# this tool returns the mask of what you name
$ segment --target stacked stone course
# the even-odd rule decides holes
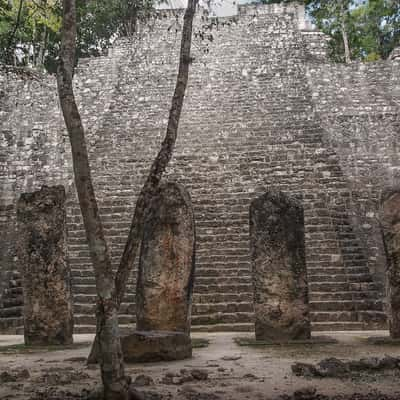
[[[303,31],[298,8],[276,6],[241,7],[238,17],[205,22],[199,16],[195,32],[206,29],[213,41],[201,40],[200,35],[195,35],[190,79],[175,153],[166,177],[185,185],[192,198],[197,229],[196,272],[192,323],[197,330],[245,330],[253,328],[252,290],[250,267],[248,215],[251,201],[272,187],[302,199],[305,219],[306,254],[310,286],[311,314],[314,329],[359,329],[383,326],[385,322],[379,271],[383,271],[383,252],[375,217],[381,175],[387,181],[396,179],[397,157],[390,146],[397,143],[400,68],[397,60],[365,65],[338,66],[327,64],[321,34]],[[135,41],[120,40],[107,56],[82,61],[77,71],[76,92],[87,134],[94,181],[113,261],[117,265],[125,243],[136,198],[164,134],[177,67],[181,23],[171,13],[165,12],[152,23],[151,29],[142,29]],[[69,255],[72,270],[76,332],[94,331],[94,281],[79,208],[73,186],[69,152],[57,99],[54,79],[45,77],[37,81],[2,72],[0,76],[1,103],[0,174],[2,188],[0,218],[2,233],[13,231],[15,199],[20,192],[33,190],[43,184],[64,184],[69,191],[68,215]],[[121,312],[121,324],[134,324],[134,295],[136,276],[134,271]],[[11,233],[7,243],[2,243],[0,273],[7,274],[14,270],[12,249],[13,237]],[[7,308],[2,305],[0,321],[4,321]],[[17,324],[15,318],[2,325]],[[0,291],[0,307],[5,298]]]

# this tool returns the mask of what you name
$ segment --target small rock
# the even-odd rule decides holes
[[[208,378],[208,372],[204,370],[196,369],[194,369],[190,371],[191,376],[195,379],[201,381],[207,380]]]
[[[313,399],[316,394],[317,391],[316,388],[312,387],[308,387],[306,388],[302,388],[294,392],[293,399],[294,400],[309,400]]]
[[[135,385],[133,386],[149,386],[154,384],[154,383],[153,379],[149,376],[141,374],[137,376],[133,384]]]
[[[317,366],[317,372],[319,376],[326,377],[337,377],[347,375],[350,371],[348,365],[342,361],[338,359],[334,358],[329,358],[321,361]]]
[[[221,358],[222,360],[227,361],[234,361],[238,360],[242,358],[242,357],[238,355],[236,356],[225,356]]]
[[[0,374],[0,383],[2,383],[15,382],[19,380],[25,380],[29,378],[30,374],[28,370],[26,369],[19,369],[17,370],[5,371]]]
[[[17,380],[16,376],[15,375],[5,371],[0,374],[0,382],[3,383],[16,382]]]
[[[243,376],[243,378],[248,379],[256,379],[258,378],[254,375],[250,373],[246,374]]]
[[[317,370],[314,365],[305,363],[297,362],[291,366],[292,371],[296,376],[313,377],[317,376],[318,374]]]

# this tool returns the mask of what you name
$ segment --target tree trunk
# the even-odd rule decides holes
[[[101,374],[104,387],[104,397],[108,400],[126,400],[128,396],[129,379],[125,375],[119,335],[118,320],[118,303],[114,297],[114,282],[111,262],[105,238],[92,183],[83,126],[74,96],[72,83],[74,68],[76,45],[76,15],[75,0],[63,0],[63,22],[60,61],[57,73],[58,92],[63,113],[71,144],[75,180],[77,191],[96,281],[97,299],[97,335],[99,339]]]
[[[341,26],[341,30],[344,44],[345,56],[345,63],[347,64],[351,62],[351,57],[349,43],[344,21],[342,21]]]
[[[172,100],[167,127],[166,134],[160,150],[152,165],[146,181],[138,197],[135,208],[129,234],[117,272],[115,280],[115,296],[120,306],[124,296],[129,275],[132,270],[142,236],[143,232],[143,224],[146,207],[159,185],[163,174],[172,156],[176,141],[181,113],[189,75],[191,44],[193,20],[198,0],[189,0],[184,19],[180,52],[179,69],[175,89]],[[96,362],[97,358],[98,346],[97,334],[88,359],[89,363]]]
[[[118,310],[124,295],[129,274],[132,269],[143,230],[143,217],[149,200],[158,186],[168,163],[171,159],[177,136],[178,126],[188,79],[193,19],[198,0],[189,0],[184,18],[178,76],[169,116],[166,136],[151,169],[137,202],[126,246],[115,279],[113,275],[111,263],[92,183],[83,126],[74,96],[72,83],[73,77],[76,47],[76,13],[75,0],[63,0],[63,20],[60,62],[57,73],[58,93],[71,144],[75,181],[96,281],[97,299],[97,325],[95,345],[98,346],[98,358],[100,362],[102,379],[104,387],[104,396],[106,400],[124,400],[128,398],[129,379],[125,375],[119,335],[118,318]]]
[[[348,64],[351,62],[351,56],[349,42],[346,28],[345,19],[345,12],[343,3],[341,3],[340,10],[340,16],[341,32],[344,46],[345,56],[345,63]]]

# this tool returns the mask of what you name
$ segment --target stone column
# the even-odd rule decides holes
[[[71,277],[67,257],[66,213],[65,208],[66,194],[63,186],[49,187],[43,186],[40,191],[22,194],[17,204],[18,236],[17,243],[18,259],[23,281],[24,305],[24,333],[26,345],[60,345],[73,343],[73,306],[71,288]]]
[[[304,219],[302,206],[281,192],[277,191],[270,191],[253,201],[250,208],[250,243],[254,292],[255,320],[255,331],[257,340],[281,341],[307,339],[311,337],[310,328],[307,276],[305,258]]]
[[[190,197],[186,190],[181,186],[175,183],[168,183],[161,186],[157,194],[152,201],[146,218],[140,256],[136,298],[137,331],[176,331],[189,333],[194,273],[195,236],[193,212]]]
[[[381,201],[381,223],[384,246],[387,259],[386,290],[387,294],[388,316],[389,327],[391,338],[400,339],[400,187],[387,190],[382,194]]]

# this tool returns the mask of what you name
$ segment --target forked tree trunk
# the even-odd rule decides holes
[[[189,75],[191,44],[193,20],[198,0],[189,0],[188,4],[184,17],[180,54],[179,67],[176,85],[172,100],[167,127],[166,134],[160,150],[152,165],[146,181],[138,197],[135,208],[127,241],[120,261],[115,280],[115,296],[118,302],[119,307],[125,294],[128,279],[133,267],[143,232],[143,225],[146,208],[157,189],[161,181],[162,176],[172,156],[176,141],[181,113]],[[88,359],[89,363],[97,361],[99,349],[97,335]]]
[[[129,379],[125,375],[118,329],[118,303],[115,297],[114,282],[111,262],[105,238],[92,183],[83,126],[74,96],[72,83],[74,70],[76,43],[76,15],[75,0],[63,0],[63,21],[60,60],[57,75],[58,91],[63,114],[71,144],[75,181],[95,276],[97,296],[97,334],[100,353],[101,376],[104,388],[104,397],[108,400],[124,400],[128,398]]]
[[[113,275],[111,262],[92,183],[83,126],[73,93],[73,79],[76,45],[76,11],[75,0],[63,0],[63,21],[60,60],[57,75],[59,97],[71,144],[75,181],[96,281],[97,301],[97,320],[96,341],[99,351],[98,358],[100,362],[102,379],[104,387],[104,396],[106,400],[124,400],[128,398],[128,389],[130,381],[125,375],[119,335],[118,318],[118,310],[124,295],[129,273],[132,269],[143,230],[143,218],[146,205],[160,182],[163,173],[172,155],[177,136],[178,126],[188,79],[193,18],[198,0],[189,0],[184,19],[178,77],[170,111],[167,132],[160,151],[155,160],[137,202],[127,243],[115,279]]]

